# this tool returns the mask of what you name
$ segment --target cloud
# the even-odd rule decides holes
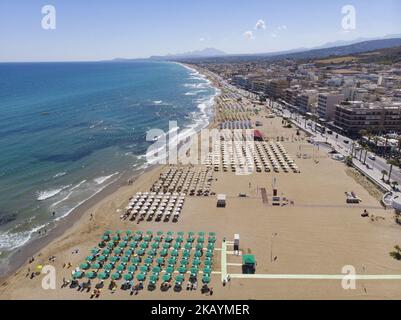
[[[248,31],[244,32],[243,36],[247,39],[250,40],[254,40],[255,38],[252,31]]]
[[[255,26],[255,30],[265,30],[266,28],[266,24],[264,20],[260,19],[259,19],[256,24]]]
[[[203,37],[199,39],[200,42],[204,42],[205,41],[205,37],[204,39]]]
[[[273,33],[272,32],[271,37],[276,38],[277,36],[277,34],[275,33]]]
[[[284,25],[277,27],[278,32],[279,31],[282,31],[287,30],[287,26],[285,25]]]

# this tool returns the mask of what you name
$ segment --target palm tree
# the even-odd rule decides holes
[[[397,162],[393,159],[391,159],[387,161],[387,165],[388,164],[390,165],[389,176],[389,181],[391,181],[391,177],[393,169],[393,166],[397,164]]]
[[[388,172],[386,170],[382,170],[381,172],[383,175],[382,180],[384,181],[385,174],[386,176]]]

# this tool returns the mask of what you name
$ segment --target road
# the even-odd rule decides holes
[[[293,122],[313,135],[314,139],[317,143],[322,143],[326,142],[331,144],[339,152],[345,156],[351,155],[353,143],[358,146],[358,142],[335,132],[331,135],[326,134],[322,134],[316,130],[316,123],[311,120],[307,120],[302,117],[291,112],[281,105],[277,103],[273,103],[273,107],[282,111],[283,116],[293,119]],[[362,168],[370,175],[374,176],[377,179],[381,179],[383,170],[390,172],[390,165],[388,165],[386,160],[376,155],[374,161],[367,158],[366,163],[368,167],[359,161],[360,156],[360,152],[357,152],[354,161]],[[392,170],[391,181],[397,181],[401,187],[401,173],[400,168],[394,166]],[[364,150],[361,158],[363,163],[365,157],[365,152]],[[348,140],[348,143],[343,142]],[[310,122],[310,125],[306,124]],[[368,153],[369,156],[372,153]]]

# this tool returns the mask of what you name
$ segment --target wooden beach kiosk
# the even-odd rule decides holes
[[[242,260],[242,273],[245,274],[255,274],[256,270],[256,261],[254,255],[243,255]]]

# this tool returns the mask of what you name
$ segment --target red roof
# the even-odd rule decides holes
[[[256,138],[263,139],[263,137],[262,133],[258,130],[254,130],[254,137]]]

